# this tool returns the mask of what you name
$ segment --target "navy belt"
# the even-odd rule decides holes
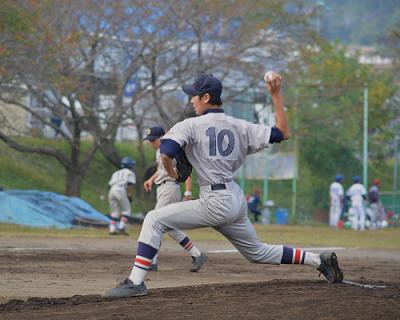
[[[218,190],[224,190],[226,189],[226,185],[224,184],[214,184],[212,185],[211,186],[211,190],[215,191]]]
[[[179,182],[175,180],[176,181],[172,180],[163,180],[165,181],[161,182],[161,184],[165,184],[169,183],[173,184],[171,183],[178,184],[179,184]]]

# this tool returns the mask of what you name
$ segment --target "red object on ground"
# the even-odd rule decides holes
[[[343,220],[339,220],[337,224],[337,228],[342,229],[344,228],[344,221]]]

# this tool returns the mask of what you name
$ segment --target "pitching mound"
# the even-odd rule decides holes
[[[158,289],[151,290],[148,296],[115,300],[103,298],[98,295],[76,296],[68,298],[30,298],[26,301],[18,300],[12,300],[0,306],[0,318],[10,319],[153,319],[192,319],[308,319],[400,319],[399,303],[400,299],[400,285],[385,284],[387,288],[377,289],[368,289],[356,286],[343,284],[331,285],[323,281],[287,281],[275,280],[270,282],[212,285]]]
[[[345,277],[351,284],[329,285],[312,267],[295,265],[278,266],[250,264],[237,253],[216,253],[216,249],[231,249],[226,242],[201,242],[200,246],[208,253],[209,259],[198,274],[190,272],[191,258],[173,242],[164,241],[159,260],[159,272],[149,272],[145,278],[150,294],[144,297],[113,300],[102,298],[99,294],[112,287],[120,280],[128,275],[132,265],[134,241],[127,239],[97,239],[17,238],[2,238],[0,249],[0,319],[191,319],[238,319],[242,320],[253,319],[400,319],[400,254],[395,250],[342,250],[338,252]]]

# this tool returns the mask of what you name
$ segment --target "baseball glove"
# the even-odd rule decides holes
[[[185,182],[192,172],[192,166],[186,156],[184,151],[181,147],[178,152],[174,157],[174,166],[178,177],[177,181],[180,182]]]

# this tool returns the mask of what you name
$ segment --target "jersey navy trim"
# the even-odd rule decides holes
[[[175,141],[171,139],[161,139],[160,152],[162,154],[164,154],[171,158],[173,158],[178,152],[180,148],[180,145]]]
[[[270,140],[269,138],[269,143],[281,143],[279,142],[283,141],[283,134],[278,128],[274,127],[272,127],[271,131]]]
[[[220,108],[213,108],[211,109],[210,109],[204,112],[202,115],[204,115],[208,113],[224,113],[224,110]]]

